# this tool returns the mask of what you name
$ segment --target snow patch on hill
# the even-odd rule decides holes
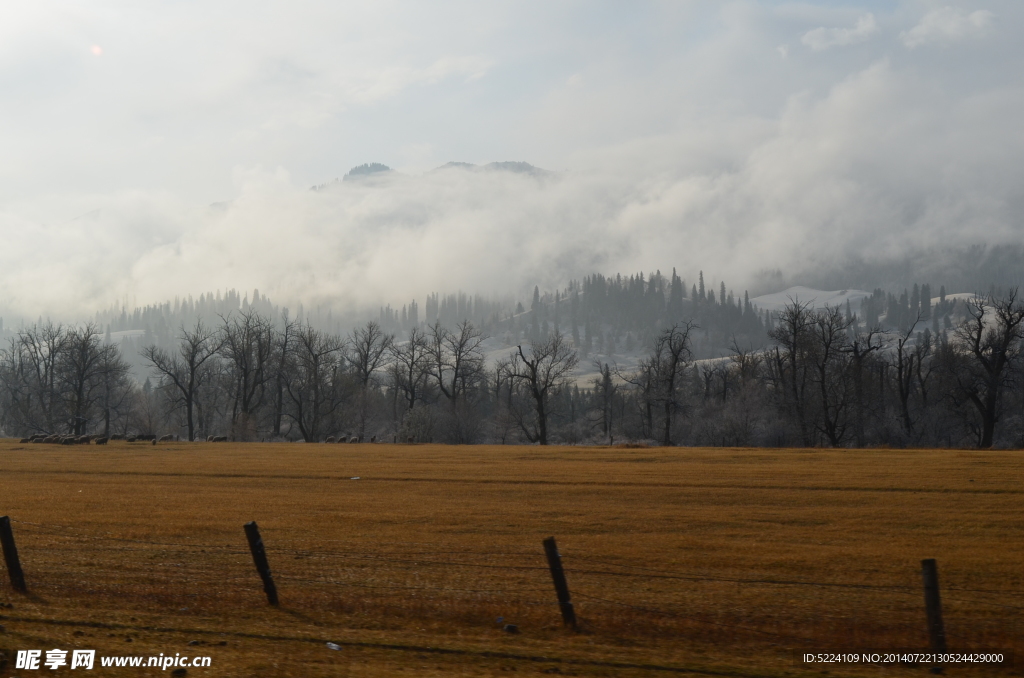
[[[945,297],[946,301],[953,300],[958,300],[966,302],[977,299],[978,295],[974,293],[954,293],[950,294],[946,294]],[[931,301],[932,306],[936,306],[942,301],[942,297],[933,297]]]
[[[820,309],[826,305],[833,306],[839,305],[844,307],[848,300],[856,312],[862,298],[871,297],[871,293],[863,290],[852,290],[826,291],[800,286],[794,286],[780,292],[764,295],[750,299],[751,303],[760,309],[765,309],[769,311],[779,311],[793,301],[809,304],[813,309]]]

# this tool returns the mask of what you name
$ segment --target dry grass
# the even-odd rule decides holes
[[[201,653],[213,656],[213,669],[191,669],[189,675],[234,676],[487,675],[551,670],[578,675],[666,675],[655,667],[679,667],[753,675],[807,674],[792,658],[795,650],[926,648],[919,560],[934,556],[939,564],[950,647],[1024,650],[1019,619],[1024,605],[1024,494],[1021,452],[460,447],[388,445],[112,444],[105,449],[0,443],[0,514],[11,515],[32,595],[21,596],[2,583],[0,649],[90,647],[105,653]],[[573,634],[562,629],[540,541],[557,536],[584,633]],[[260,525],[283,602],[279,610],[267,608],[240,526],[254,518]],[[520,635],[502,633],[497,617],[520,626]],[[884,670],[832,668],[832,673],[876,674]],[[145,670],[123,669],[108,675],[146,675]],[[325,649],[325,639],[343,644],[341,652]],[[921,674],[922,669],[889,669],[889,673]],[[956,674],[994,672],[956,668]]]

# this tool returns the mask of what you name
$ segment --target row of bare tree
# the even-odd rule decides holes
[[[770,336],[776,344],[765,356],[763,376],[774,403],[794,427],[801,445],[824,444],[834,447],[894,442],[939,444],[935,418],[951,416],[984,449],[994,444],[997,425],[1004,415],[1007,391],[1019,390],[1024,311],[1014,292],[1001,299],[976,299],[965,305],[966,315],[948,336],[933,337],[928,329],[918,333],[919,316],[903,332],[885,333],[875,328],[856,329],[855,319],[847,318],[838,307],[815,311],[795,302],[787,306]],[[940,430],[947,442],[953,442],[954,434],[946,423]],[[899,436],[887,435],[893,423],[898,424]]]
[[[682,381],[682,394],[674,399],[656,388],[657,370],[643,364],[640,373],[626,379],[633,389],[622,396],[621,431],[628,436],[656,437],[667,444],[673,438],[656,434],[658,406],[671,402],[687,416],[674,442],[699,445],[896,446],[963,446],[1024,445],[1024,306],[1013,291],[1002,298],[975,298],[964,305],[964,315],[949,334],[917,330],[920,319],[904,330],[887,332],[862,325],[835,306],[817,310],[794,301],[780,313],[770,334],[773,344],[767,351],[747,351],[734,344],[732,357],[693,363]],[[669,431],[673,421],[666,410],[659,424]]]
[[[129,376],[130,369],[116,346],[104,344],[97,328],[89,324],[78,327],[48,324],[21,331],[10,340],[9,346],[0,353],[0,399],[4,427],[14,434],[61,433],[81,435],[89,431],[101,430],[108,436],[113,417],[126,406],[131,397],[134,385]]]
[[[697,325],[683,320],[654,334],[649,352],[631,371],[597,363],[597,377],[590,384],[577,380],[577,346],[558,332],[488,360],[482,334],[467,320],[450,329],[438,324],[414,327],[405,338],[396,338],[372,321],[343,337],[282,316],[273,320],[251,309],[181,329],[171,351],[151,346],[142,351],[153,378],[139,386],[115,345],[105,343],[97,328],[47,324],[20,331],[0,355],[0,416],[7,434],[58,433],[173,433],[192,440],[223,434],[235,440],[275,439],[320,441],[332,436],[446,442],[584,442],[646,440],[662,444],[842,446],[892,445],[1003,446],[1024,437],[1024,309],[1015,292],[1004,297],[972,300],[951,333],[935,336],[913,324],[905,331],[887,332],[865,326],[838,308],[814,309],[794,301],[776,316],[768,350],[743,350],[735,341],[730,358],[695,361],[692,349]]]
[[[697,327],[691,322],[678,323],[656,335],[650,353],[630,372],[601,363],[589,389],[563,390],[550,409],[561,414],[560,438],[567,441],[640,439],[667,445],[850,447],[855,446],[1024,446],[1024,308],[1014,291],[1001,298],[976,298],[964,304],[964,314],[950,332],[934,336],[928,328],[918,332],[919,321],[898,332],[865,326],[836,306],[817,310],[794,300],[777,315],[768,350],[746,350],[734,342],[731,356],[713,360],[693,360],[691,346]]]
[[[180,331],[172,350],[150,346],[141,351],[156,383],[136,384],[116,345],[105,343],[97,327],[45,324],[20,331],[0,355],[0,411],[6,431],[17,436],[38,433],[175,433],[190,441],[223,434],[235,440],[294,439],[317,441],[344,433],[366,439],[374,436],[469,443],[483,438],[482,423],[489,413],[490,384],[497,380],[497,391],[512,389],[524,436],[543,444],[548,443],[546,406],[552,394],[564,386],[576,366],[576,354],[560,335],[509,355],[495,371],[486,365],[482,335],[468,320],[449,330],[440,324],[413,330],[407,340],[398,341],[372,321],[343,337],[282,317],[276,321],[251,310],[222,317],[215,327],[201,321]],[[524,394],[532,405],[524,414],[519,402]]]

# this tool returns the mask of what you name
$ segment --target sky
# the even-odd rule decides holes
[[[115,304],[141,305],[218,289],[260,290],[276,302],[368,307],[459,290],[497,294],[539,285],[553,287],[585,274],[678,269],[690,281],[698,271],[741,288],[780,270],[788,281],[849,259],[892,259],[937,247],[1024,242],[1024,129],[1024,5],[1016,0],[856,2],[687,1],[439,2],[47,2],[5,4],[0,16],[0,311],[10,315],[83,314]],[[540,176],[435,169],[449,162],[525,161],[551,172]],[[369,161],[394,168],[387,176],[310,191]]]

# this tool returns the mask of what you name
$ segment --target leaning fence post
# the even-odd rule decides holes
[[[923,579],[926,610],[931,652],[941,654],[946,653],[946,641],[942,616],[936,559],[923,559],[922,564],[922,575]],[[941,667],[936,667],[932,672],[941,672]]]
[[[5,561],[12,587],[16,590],[23,592],[27,591],[23,573],[14,539],[9,516],[2,516],[0,519],[0,545],[2,548]]]
[[[565,625],[577,630],[577,621],[560,557],[554,536],[543,540],[544,547],[561,611]]]
[[[244,528],[255,566],[263,582],[265,592],[269,603],[274,606],[278,605],[278,599],[276,587],[273,580],[264,547],[256,521],[245,523]]]

